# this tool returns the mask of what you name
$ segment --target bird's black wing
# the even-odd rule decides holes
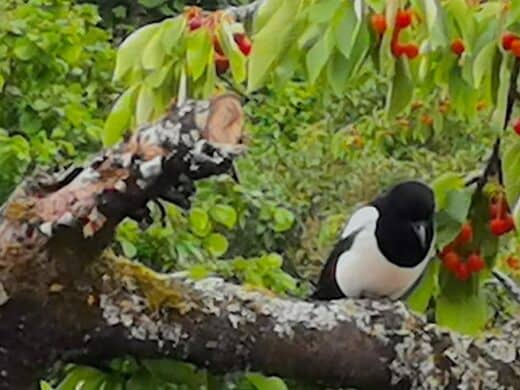
[[[337,243],[330,254],[322,271],[315,291],[309,298],[319,300],[330,300],[343,298],[345,296],[339,287],[336,280],[335,274],[338,258],[345,252],[351,248],[355,238],[362,229],[357,229]]]

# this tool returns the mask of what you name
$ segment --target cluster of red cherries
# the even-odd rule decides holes
[[[212,36],[213,45],[215,52],[215,63],[217,74],[221,75],[229,69],[229,60],[225,55],[220,43],[216,30],[224,14],[218,11],[208,15],[204,15],[202,9],[195,7],[190,7],[185,14],[188,22],[189,31],[194,31],[204,27],[208,28]],[[245,56],[249,56],[252,50],[252,43],[246,33],[234,33],[233,38],[239,49]]]
[[[399,41],[399,36],[401,31],[411,26],[413,18],[413,11],[409,9],[399,9],[396,15],[394,27],[394,31],[391,44],[392,54],[396,57],[405,56],[410,59],[413,59],[417,57],[419,53],[419,49],[417,45],[413,43],[403,43]],[[374,14],[371,18],[372,27],[377,34],[383,35],[387,28],[387,24],[385,16],[382,14]]]
[[[459,233],[453,242],[445,246],[440,254],[441,259],[444,267],[455,275],[456,278],[462,281],[468,280],[473,273],[477,273],[484,269],[486,264],[478,251],[469,252],[465,250],[465,247],[473,241],[473,226],[468,222],[463,225]]]
[[[486,267],[486,264],[479,251],[480,250],[472,251],[468,250],[468,245],[472,243],[473,239],[473,228],[470,222],[463,224],[459,233],[456,238],[442,249],[440,256],[444,267],[455,275],[457,279],[464,281],[470,278],[471,274],[479,272]],[[489,207],[489,228],[492,234],[498,237],[506,234],[512,231],[515,227],[513,218],[503,194],[501,192],[499,195],[492,197]]]

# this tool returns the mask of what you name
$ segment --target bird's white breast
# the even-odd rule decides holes
[[[397,266],[388,261],[379,250],[375,234],[376,224],[379,214],[375,207],[363,207],[354,214],[345,228],[342,235],[343,239],[357,229],[362,229],[355,237],[352,247],[340,256],[336,268],[336,280],[343,293],[348,297],[371,296],[384,296],[396,299],[402,296],[422,274],[428,262],[429,256],[415,267],[407,268]]]

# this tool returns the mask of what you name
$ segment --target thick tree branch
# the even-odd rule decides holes
[[[41,175],[26,181],[3,207],[0,219],[0,389],[30,389],[47,366],[60,359],[87,362],[128,354],[146,357],[160,356],[182,358],[219,372],[250,369],[336,386],[363,388],[496,388],[513,388],[520,383],[520,322],[515,320],[496,333],[479,339],[467,338],[441,329],[409,313],[402,303],[360,300],[343,300],[326,303],[285,299],[224,282],[214,278],[193,282],[169,275],[157,274],[144,267],[101,251],[110,243],[115,226],[126,216],[147,220],[146,203],[155,199],[167,199],[188,208],[194,180],[228,171],[235,154],[242,150],[242,110],[236,98],[219,97],[210,102],[192,101],[172,110],[157,123],[144,127],[115,148],[105,151],[83,167],[70,169],[62,175]]]

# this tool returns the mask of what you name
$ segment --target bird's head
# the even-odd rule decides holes
[[[417,237],[422,248],[426,249],[430,243],[428,239],[428,228],[432,225],[434,217],[435,207],[434,195],[432,189],[427,185],[418,181],[405,181],[394,186],[386,195],[386,206],[390,212],[403,222],[409,224]]]

